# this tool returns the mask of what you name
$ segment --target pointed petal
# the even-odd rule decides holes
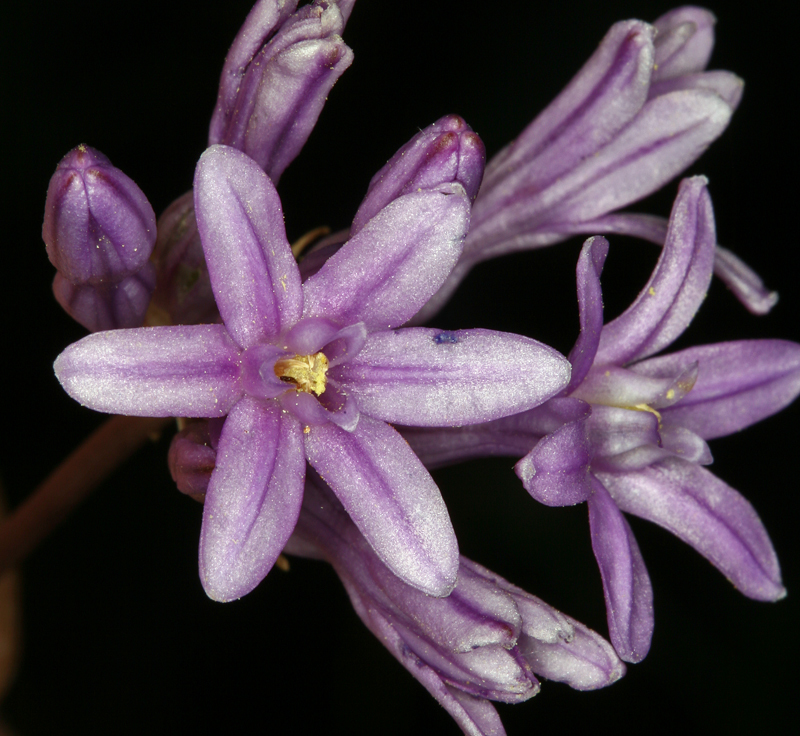
[[[486,330],[464,330],[451,332],[425,328],[410,328],[372,333],[358,356],[330,373],[357,399],[361,411],[378,418],[411,426],[444,426],[476,423],[523,411],[542,403],[565,387],[569,379],[569,363],[555,350],[528,338]]]
[[[459,184],[448,184],[435,191],[425,191],[402,196],[392,202],[365,224],[362,230],[329,259],[320,270],[304,283],[305,317],[324,317],[345,326],[362,320],[370,330],[398,327],[413,316],[438,289],[454,266],[461,252],[463,239],[468,227],[470,207],[467,195]]]
[[[224,424],[217,453],[216,464],[206,493],[199,553],[201,579],[208,596],[217,601],[230,601],[251,592],[270,570],[294,529],[302,502],[305,465],[301,427],[292,416],[281,412],[279,405],[273,401],[264,402],[245,397],[236,405]]]
[[[759,600],[777,600],[785,595],[777,558],[764,526],[752,506],[737,492],[707,470],[693,463],[671,457],[638,472],[619,474],[598,474],[621,509],[659,524],[693,547],[719,569],[744,595]]]
[[[239,351],[223,325],[199,325],[129,329],[94,333],[71,345],[59,355],[54,364],[56,376],[68,394],[81,403],[97,411],[137,416],[216,417],[226,415],[242,394],[239,379]]]
[[[662,253],[650,280],[628,310],[603,328],[595,364],[622,364],[654,354],[668,345],[685,330],[705,297],[712,273],[716,239],[713,212],[704,176],[683,180],[670,217],[670,226]]]
[[[643,660],[649,651],[653,628],[653,593],[651,583],[639,549],[630,527],[603,485],[595,479],[593,492],[588,501],[593,550],[599,566],[603,584],[611,642],[619,655],[625,661],[634,663]]]
[[[565,391],[569,393],[579,386],[586,376],[593,363],[598,346],[603,325],[603,308],[600,278],[609,247],[607,239],[601,237],[592,237],[585,242],[578,260],[577,275],[578,299],[581,331],[579,337],[568,358],[572,366],[572,373],[569,385]]]
[[[666,376],[690,362],[698,362],[698,376],[693,389],[675,404],[662,410],[664,421],[693,431],[705,439],[712,439],[736,432],[777,412],[792,402],[800,392],[800,345],[783,340],[755,340],[713,344],[696,347],[637,363],[631,370],[649,377]]]
[[[312,427],[305,436],[307,459],[334,491],[357,526],[380,558],[401,579],[424,592],[438,597],[447,595],[455,585],[458,569],[458,547],[447,510],[438,488],[428,473],[399,434],[389,425],[363,415],[352,434],[332,424]]]
[[[215,298],[223,319],[232,336],[243,349],[261,341],[272,341],[299,320],[302,310],[302,290],[299,272],[286,237],[280,201],[273,185],[256,163],[243,153],[229,147],[216,145],[208,149],[201,157],[196,170],[194,186],[196,218]]]

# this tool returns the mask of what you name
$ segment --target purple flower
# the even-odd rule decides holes
[[[653,628],[652,589],[639,549],[621,510],[659,523],[699,551],[724,573],[743,594],[759,600],[777,600],[785,595],[775,554],[764,527],[752,507],[741,495],[702,467],[712,460],[706,440],[735,432],[786,407],[800,392],[800,345],[778,340],[743,341],[702,346],[659,357],[650,357],[673,342],[687,327],[705,297],[713,267],[715,235],[712,207],[702,176],[683,181],[671,215],[664,250],[648,283],[628,311],[604,326],[599,276],[609,247],[603,237],[589,238],[582,251],[577,272],[582,333],[569,356],[574,369],[569,387],[562,396],[521,415],[449,433],[412,430],[403,432],[428,467],[479,454],[523,455],[515,469],[529,493],[544,504],[555,506],[588,501],[593,545],[603,580],[612,642],[625,661],[640,661],[648,651]]]
[[[567,684],[578,690],[594,690],[614,683],[626,670],[609,643],[590,629],[468,559],[460,557],[457,585],[447,598],[433,598],[402,582],[381,562],[323,482],[312,471],[307,480],[304,502],[295,533],[285,551],[290,554],[323,558],[333,565],[362,621],[413,676],[434,696],[467,734],[500,734],[505,733],[492,701],[514,703],[526,700],[539,691],[536,675]]]
[[[704,71],[713,46],[714,15],[700,8],[682,7],[663,16],[652,25],[634,19],[613,25],[595,53],[561,93],[514,141],[490,160],[473,211],[470,230],[459,262],[441,289],[413,320],[421,324],[437,312],[474,265],[484,260],[520,250],[538,248],[561,242],[576,234],[625,233],[663,245],[666,232],[665,218],[615,212],[654,192],[692,164],[725,129],[741,97],[743,82],[729,71]],[[757,275],[728,250],[718,249],[714,269],[751,311],[763,313],[776,303],[776,295],[766,290]]]
[[[154,213],[146,197],[136,184],[97,150],[81,144],[62,159],[49,183],[42,234],[49,258],[58,271],[53,283],[54,295],[61,306],[77,321],[91,331],[140,326],[143,322],[150,297],[155,285],[155,270],[148,261],[156,239],[156,225]]]
[[[451,332],[418,328],[398,330],[440,286],[458,258],[469,220],[469,200],[461,184],[451,183],[401,196],[384,207],[315,274],[303,284],[285,235],[280,201],[270,180],[253,160],[233,148],[213,145],[199,160],[194,185],[196,218],[214,293],[224,324],[154,328],[93,335],[69,347],[55,362],[57,376],[72,397],[100,411],[153,416],[227,417],[220,435],[216,464],[206,494],[200,549],[201,580],[212,599],[229,600],[251,591],[268,572],[294,528],[301,505],[306,458],[331,487],[380,558],[402,579],[432,595],[447,595],[455,583],[458,566],[457,545],[442,498],[431,477],[390,422],[428,426],[449,426],[486,421],[533,407],[562,390],[569,380],[569,363],[553,350],[526,338],[483,330]]]

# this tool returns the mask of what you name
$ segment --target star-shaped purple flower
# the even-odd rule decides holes
[[[766,531],[752,506],[736,491],[701,466],[713,462],[706,440],[736,432],[784,408],[800,393],[800,345],[782,340],[741,341],[700,346],[658,357],[650,357],[672,343],[688,326],[706,295],[714,266],[715,228],[711,203],[703,176],[683,181],[673,209],[663,252],[648,283],[628,310],[604,326],[600,275],[609,247],[604,237],[590,238],[583,247],[578,266],[578,292],[582,332],[569,357],[574,369],[565,394],[523,414],[452,432],[409,429],[403,433],[429,468],[478,455],[524,455],[515,468],[529,494],[544,504],[558,506],[588,501],[593,547],[603,580],[612,642],[622,658],[636,663],[648,653],[653,629],[652,588],[640,551],[622,511],[656,522],[695,548],[724,573],[743,594],[759,600],[777,600],[785,595],[777,559]]]
[[[430,595],[447,596],[457,580],[458,548],[444,503],[432,477],[389,422],[423,426],[451,426],[486,421],[534,407],[562,390],[569,380],[570,364],[555,351],[527,338],[484,330],[448,332],[424,328],[399,329],[441,285],[459,257],[469,221],[470,201],[460,183],[449,183],[403,195],[383,207],[321,269],[303,283],[285,234],[279,197],[267,175],[247,155],[226,146],[212,146],[199,160],[194,185],[197,223],[222,324],[147,328],[94,334],[69,347],[55,362],[56,374],[67,392],[83,403],[100,411],[149,416],[227,417],[220,435],[216,464],[206,495],[200,547],[201,578],[210,597],[227,601],[251,591],[268,572],[295,527],[302,500],[306,459],[325,479],[380,558],[402,579]]]

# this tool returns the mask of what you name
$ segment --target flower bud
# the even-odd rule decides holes
[[[222,72],[217,103],[210,126],[209,145],[220,143],[237,148],[256,160],[275,183],[288,165],[298,154],[311,132],[333,85],[352,62],[353,54],[340,37],[345,20],[337,4],[331,0],[317,0],[295,12],[296,1],[287,2],[281,6],[274,0],[261,0],[251,11],[230,50]],[[352,3],[345,3],[345,11],[349,14]]]
[[[75,285],[116,283],[139,272],[148,262],[156,237],[156,226],[154,213],[144,194],[134,182],[121,171],[113,166],[103,153],[81,144],[63,158],[49,183],[42,234],[50,260],[64,278]]]
[[[400,662],[426,687],[467,733],[497,733],[498,716],[488,701],[519,702],[532,697],[540,688],[534,672],[585,691],[610,685],[626,671],[610,644],[589,629],[475,563],[461,556],[457,584],[447,598],[431,597],[401,581],[384,566],[323,481],[312,471],[307,476],[303,506],[294,535],[286,549],[286,553],[326,558],[337,571],[360,618]]]
[[[152,259],[156,269],[156,284],[148,314],[148,325],[204,324],[218,322],[219,316],[197,227],[194,208],[193,191],[190,190],[172,203],[158,219],[158,234]]]
[[[215,466],[217,448],[223,422],[216,419],[207,420],[203,419],[189,422],[186,427],[173,437],[168,454],[168,463],[170,472],[180,491],[202,502],[205,496],[211,474]]]
[[[458,182],[463,186],[471,201],[475,199],[482,180],[485,161],[485,149],[481,140],[460,116],[450,115],[442,118],[418,134],[402,147],[371,180],[367,194],[354,218],[350,234],[352,238],[371,218],[392,201],[402,195],[413,191],[432,189],[443,183]]]
[[[53,283],[53,290],[55,298],[62,307],[72,318],[92,332],[116,329],[141,327],[150,301],[150,296],[155,286],[155,270],[149,261],[138,273],[125,277],[120,281],[97,285],[91,284],[74,284],[58,272]]]

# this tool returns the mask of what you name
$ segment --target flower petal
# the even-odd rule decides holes
[[[248,155],[229,147],[216,145],[208,149],[201,157],[196,170],[194,186],[196,218],[215,298],[223,319],[232,336],[243,349],[261,341],[272,341],[299,320],[302,310],[302,290],[299,272],[286,237],[280,200],[269,178]]]
[[[684,6],[669,11],[653,22],[656,31],[655,44],[656,53],[655,57],[656,67],[653,72],[654,81],[703,71],[708,63],[714,44],[714,26],[717,20],[712,13],[700,7]]]
[[[55,361],[54,368],[57,377],[68,394],[83,404],[97,411],[135,416],[151,416],[217,417],[225,415],[241,396],[242,390],[239,381],[239,351],[223,325],[197,325],[116,330],[92,334],[69,346]]]
[[[683,180],[670,217],[670,225],[660,258],[648,283],[628,310],[603,328],[595,364],[622,364],[654,354],[668,345],[685,330],[705,297],[712,274],[716,239],[713,212],[704,176]]]
[[[625,661],[634,663],[643,660],[649,651],[653,628],[653,593],[651,583],[639,549],[630,527],[602,483],[595,479],[593,492],[588,501],[593,550],[599,566],[603,584],[611,642],[619,655]]]
[[[627,669],[612,647],[604,638],[576,620],[564,616],[573,627],[573,635],[550,643],[527,636],[521,638],[518,646],[535,674],[546,679],[565,683],[574,689],[582,691],[598,689],[609,685],[621,678]]]
[[[201,579],[208,596],[217,601],[229,601],[247,594],[257,586],[270,570],[293,531],[302,503],[305,466],[301,427],[292,416],[282,412],[275,401],[264,402],[245,397],[234,407],[224,424],[217,453],[216,464],[206,493],[199,553]]]
[[[541,188],[547,186],[611,140],[641,108],[646,99],[654,56],[652,27],[640,21],[631,20],[617,23],[608,32],[593,55],[555,100],[505,149],[492,159],[487,168],[482,199],[484,203],[476,207],[475,219],[482,222],[490,205],[496,206],[498,195],[505,199],[520,189],[520,184],[535,184]]]
[[[603,308],[600,278],[609,247],[607,239],[600,237],[593,237],[586,241],[580,253],[577,270],[577,281],[580,322],[580,335],[568,358],[572,366],[572,372],[570,382],[565,392],[570,393],[580,385],[588,373],[594,361],[603,325]]]
[[[397,427],[426,467],[432,469],[479,457],[506,456],[519,458],[527,454],[530,450],[544,435],[555,431],[566,423],[587,417],[592,409],[584,402],[576,399],[560,397],[549,400],[539,407],[492,421],[461,427],[433,428],[423,427]]]
[[[438,597],[447,595],[455,585],[459,564],[457,543],[444,501],[433,480],[401,436],[390,426],[362,414],[357,427],[350,433],[332,424],[311,427],[305,436],[307,459],[333,490],[361,532],[384,563],[401,579],[424,592]]]
[[[515,471],[522,481],[525,488],[535,500],[549,506],[560,506],[573,505],[587,500],[592,490],[592,485],[589,467],[592,457],[586,426],[586,420],[579,420],[567,424],[541,439],[526,456],[516,464]]]
[[[399,326],[412,317],[438,289],[454,266],[461,252],[463,239],[469,224],[470,203],[464,189],[458,184],[447,184],[434,191],[425,191],[404,195],[393,201],[365,224],[363,228],[327,261],[317,273],[307,279],[303,286],[305,295],[305,317],[324,317],[344,326],[363,320],[369,331]]]
[[[717,245],[715,256],[714,272],[726,285],[751,313],[759,315],[767,314],[776,304],[778,300],[778,293],[766,288],[763,281],[756,272],[730,250]]]
[[[776,600],[785,596],[776,555],[765,529],[754,509],[744,497],[704,468],[681,459],[668,458],[655,465],[633,473],[597,473],[620,509],[659,524],[693,547],[719,569],[744,595],[759,600]]]
[[[800,344],[780,340],[754,340],[723,343],[700,346],[643,361],[631,367],[634,372],[653,378],[665,377],[690,362],[698,362],[698,376],[693,389],[675,404],[662,410],[664,422],[689,429],[707,440],[736,432],[777,412],[792,402],[800,392]]]
[[[526,337],[479,329],[450,332],[426,328],[409,328],[372,333],[359,354],[352,360],[331,371],[331,375],[356,397],[362,411],[378,418],[411,426],[447,426],[476,423],[523,411],[542,403],[564,388],[569,380],[570,364],[555,350]]]

